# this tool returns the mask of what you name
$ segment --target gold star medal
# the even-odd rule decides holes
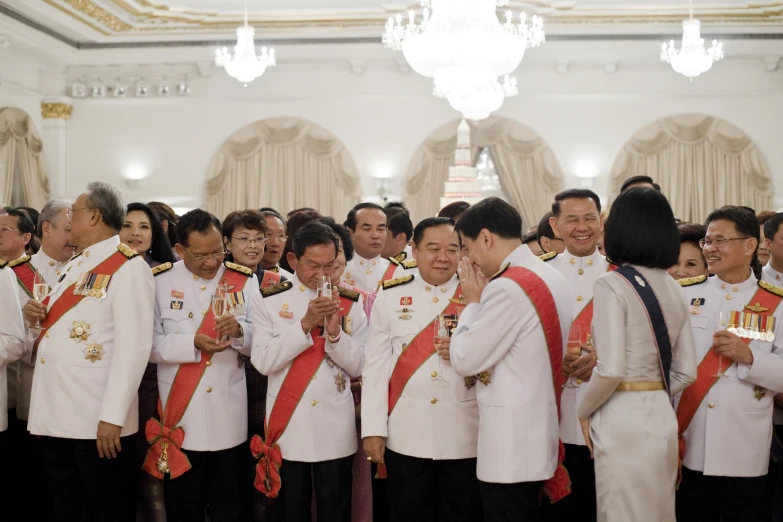
[[[338,372],[338,373],[335,379],[335,382],[337,389],[338,392],[341,393],[346,389],[346,382],[345,374],[342,372]]]
[[[103,350],[102,345],[93,342],[88,344],[83,350],[83,352],[85,355],[85,359],[91,361],[89,362],[94,363],[97,361],[102,360]]]
[[[70,338],[75,340],[77,343],[81,341],[87,341],[89,336],[91,335],[90,328],[90,324],[82,321],[73,321],[72,325],[69,329],[70,334]]]

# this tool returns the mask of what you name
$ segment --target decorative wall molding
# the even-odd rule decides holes
[[[41,104],[41,114],[44,119],[57,119],[68,120],[72,114],[73,106],[65,103],[51,103],[45,102]]]

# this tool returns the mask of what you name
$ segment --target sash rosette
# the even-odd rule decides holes
[[[281,487],[280,468],[282,464],[282,455],[281,450],[278,444],[267,445],[260,436],[254,435],[251,440],[250,447],[253,457],[256,459],[254,487],[269,498],[277,498]]]
[[[185,433],[181,427],[168,428],[159,421],[151,418],[146,422],[145,431],[146,439],[150,445],[148,455],[143,465],[143,470],[156,477],[162,479],[165,473],[169,473],[172,478],[176,478],[192,468],[188,458],[181,450],[181,446],[184,441]],[[160,469],[159,463],[166,463],[166,471]]]

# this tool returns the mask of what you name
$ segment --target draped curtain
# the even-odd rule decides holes
[[[325,215],[343,217],[360,200],[361,186],[353,159],[340,141],[329,132],[310,122],[294,118],[275,118],[255,122],[242,128],[223,143],[209,164],[203,194],[203,207],[222,219],[231,211],[268,206],[284,212],[301,207],[314,207]]]
[[[48,201],[50,192],[49,186],[48,165],[43,150],[43,143],[28,114],[17,108],[7,107],[0,109],[0,204],[11,204],[16,187],[16,193],[21,195],[22,201],[13,203],[40,209]]]
[[[624,180],[637,175],[647,175],[659,184],[668,198],[676,216],[686,221],[702,222],[712,210],[724,205],[744,205],[759,211],[772,209],[773,189],[769,169],[763,155],[751,140],[738,128],[724,120],[709,116],[693,114],[684,114],[658,120],[639,131],[623,148],[614,162],[610,179],[610,196],[617,196]]]
[[[530,129],[512,120],[498,117],[493,117],[476,124],[469,123],[471,128],[471,149],[474,156],[479,148],[489,147],[501,185],[510,202],[521,212],[524,227],[535,225],[550,208],[555,195],[563,188],[563,176],[560,166],[546,142]],[[409,164],[404,181],[405,200],[411,210],[414,221],[436,215],[439,210],[439,198],[444,194],[444,183],[448,178],[448,168],[453,164],[459,120],[455,120],[437,130],[420,145]]]

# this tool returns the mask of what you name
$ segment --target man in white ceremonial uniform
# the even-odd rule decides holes
[[[388,489],[391,520],[401,522],[410,520],[483,521],[476,471],[478,432],[478,414],[475,381],[462,379],[452,370],[448,355],[440,356],[435,352],[434,329],[438,315],[452,315],[454,320],[461,308],[459,282],[456,276],[461,246],[451,218],[427,218],[418,224],[413,234],[414,246],[413,254],[421,273],[385,281],[374,305],[363,376],[362,435],[365,452],[376,464],[385,463],[388,470]]]
[[[279,266],[279,262],[282,257],[284,249],[287,239],[285,225],[285,221],[282,216],[275,211],[269,210],[262,210],[268,229],[266,236],[267,240],[263,256],[259,266],[260,269],[267,270],[281,275],[287,280],[291,280],[292,274]]]
[[[479,433],[477,470],[485,519],[492,522],[541,520],[539,497],[542,484],[556,479],[561,490],[567,489],[567,478],[560,467],[559,448],[558,397],[561,379],[558,375],[572,314],[568,289],[563,276],[531,253],[520,240],[521,216],[512,206],[498,198],[488,198],[470,207],[456,223],[468,256],[460,263],[460,276],[466,307],[460,317],[456,331],[450,342],[451,363],[457,375],[467,377],[476,376],[479,413]],[[545,290],[534,304],[533,299],[514,278],[520,272],[517,267],[525,268]],[[484,273],[498,273],[488,284]],[[559,332],[563,341],[555,338]]]
[[[106,183],[93,181],[70,208],[71,224],[70,242],[83,252],[71,260],[53,286],[47,304],[30,300],[24,307],[26,319],[32,324],[40,320],[43,331],[39,339],[32,389],[28,430],[38,437],[41,456],[52,499],[52,511],[61,520],[135,520],[138,473],[134,435],[138,429],[138,390],[151,350],[154,297],[154,282],[149,267],[137,253],[119,241],[118,233],[124,221],[125,207],[118,189]]]
[[[544,511],[547,519],[553,522],[574,518],[587,522],[596,520],[596,497],[594,463],[583,437],[576,411],[577,404],[586,387],[596,363],[590,335],[593,312],[593,287],[596,279],[609,270],[609,261],[596,250],[603,226],[600,199],[593,191],[582,189],[570,189],[556,195],[549,223],[556,237],[561,238],[566,250],[559,255],[547,254],[541,257],[565,277],[569,290],[573,324],[578,326],[582,343],[582,356],[564,353],[564,373],[572,378],[563,390],[561,400],[560,437],[565,446],[565,465],[572,483],[572,494],[561,501],[550,505],[544,502]]]
[[[685,444],[681,483],[677,493],[677,520],[732,521],[770,520],[765,501],[765,476],[768,470],[773,423],[773,396],[783,390],[783,310],[780,304],[783,289],[757,280],[750,269],[755,260],[760,231],[755,217],[740,207],[722,207],[708,215],[706,236],[701,243],[709,270],[714,276],[680,280],[689,307],[699,369],[698,379],[675,400],[679,429]]]
[[[180,475],[167,481],[165,490],[167,517],[178,521],[203,521],[205,510],[209,509],[211,520],[218,522],[246,519],[249,501],[251,468],[247,444],[247,393],[245,372],[240,355],[249,356],[252,344],[252,328],[245,321],[258,290],[257,279],[250,269],[231,263],[225,263],[220,220],[198,208],[183,215],[178,222],[176,251],[181,260],[156,276],[155,333],[150,361],[158,365],[158,385],[162,407],[171,409],[177,400],[187,404],[183,417],[175,424],[185,430],[181,449],[193,467]],[[187,365],[198,364],[209,353],[210,358],[197,385],[185,389],[181,380],[173,387],[180,371]],[[226,293],[225,315],[218,318],[211,332],[199,331],[207,313],[213,313],[212,302],[219,287]],[[227,281],[232,276],[236,282]]]
[[[10,496],[11,485],[15,480],[14,476],[17,470],[11,467],[9,454],[15,450],[8,436],[7,395],[6,368],[8,364],[17,360],[23,356],[25,350],[26,336],[21,308],[18,303],[16,292],[17,283],[15,275],[7,266],[6,261],[0,260],[0,301],[3,311],[0,315],[0,449],[0,503],[4,513],[9,513],[9,509],[17,503],[17,499]]]
[[[364,361],[364,344],[368,326],[361,296],[355,292],[334,288],[331,296],[319,295],[322,277],[331,278],[339,245],[338,236],[325,224],[311,221],[295,232],[287,261],[295,272],[291,280],[263,290],[253,310],[254,339],[251,360],[256,369],[268,377],[266,445],[279,447],[282,456],[278,486],[280,497],[277,506],[285,522],[311,521],[311,503],[313,488],[315,492],[318,520],[350,522],[353,455],[357,449],[354,406],[349,379],[361,375]],[[278,405],[280,397],[287,399]]]
[[[388,218],[387,225],[387,237],[386,244],[382,252],[382,257],[389,260],[390,262],[382,278],[383,281],[398,278],[407,275],[414,275],[418,274],[418,269],[416,260],[405,250],[413,235],[413,226],[408,214],[401,210],[399,210]]]
[[[369,293],[375,292],[382,281],[389,265],[390,261],[381,256],[387,240],[387,218],[382,207],[373,203],[360,203],[350,211],[344,224],[350,231],[355,250],[353,258],[347,264],[343,278],[352,286]]]

